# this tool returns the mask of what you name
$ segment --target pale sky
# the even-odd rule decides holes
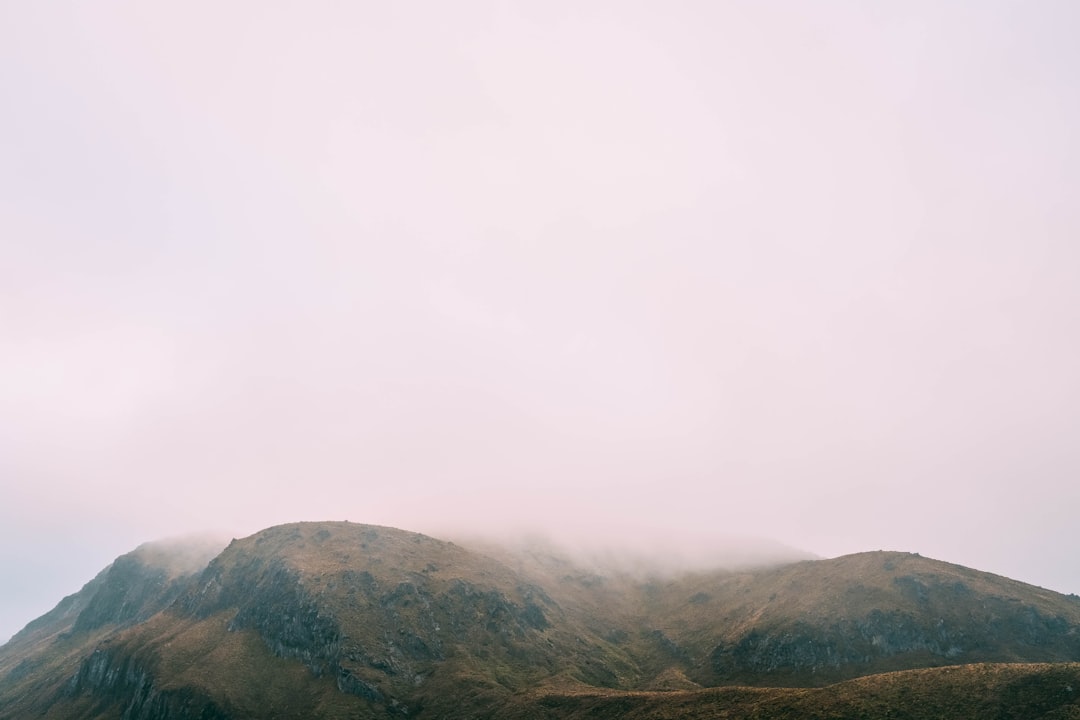
[[[627,2],[0,2],[0,579],[0,642],[143,540],[212,529],[240,536],[283,521],[343,518],[432,532],[533,530],[582,538],[756,536],[828,556],[873,549],[909,550],[1069,592],[1080,592],[1080,10],[1078,2]]]

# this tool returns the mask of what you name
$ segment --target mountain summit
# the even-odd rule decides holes
[[[144,720],[313,717],[317,718],[470,716],[509,717],[704,716],[724,704],[731,717],[748,717],[770,706],[771,717],[800,716],[842,698],[853,715],[878,701],[924,712],[960,712],[946,704],[968,692],[982,711],[1036,707],[1048,712],[1080,712],[1080,600],[986,573],[905,553],[876,552],[748,570],[699,572],[653,579],[580,567],[564,557],[488,553],[393,528],[330,522],[283,525],[231,543],[219,552],[148,544],[123,557],[0,648],[0,719],[119,717]],[[917,686],[942,691],[908,698],[899,689]],[[829,684],[830,694],[811,689]]]

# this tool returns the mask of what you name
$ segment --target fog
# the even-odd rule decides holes
[[[117,557],[152,538],[207,530],[238,537],[281,522],[324,519],[384,524],[436,534],[540,534],[597,547],[650,538],[691,556],[748,536],[823,556],[883,548],[914,551],[1067,592],[1080,592],[1080,432],[1080,44],[1080,6],[1070,2],[733,2],[339,3],[5,3],[0,9],[0,610],[0,642]]]

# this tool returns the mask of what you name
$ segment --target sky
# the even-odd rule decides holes
[[[1080,5],[1069,0],[861,2],[562,1],[524,2],[0,2],[0,579],[0,642],[143,540],[214,530],[240,537],[279,522],[346,519],[430,532],[533,533],[614,543],[658,539],[766,538],[825,557],[878,548],[909,551],[1080,594],[1080,172]]]

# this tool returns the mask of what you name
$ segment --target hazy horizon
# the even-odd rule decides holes
[[[0,578],[0,643],[140,542],[207,529],[242,536],[284,521],[345,519],[431,533],[539,533],[590,541],[756,537],[827,557],[867,550],[904,549],[1066,592],[1080,593],[1080,202],[1080,5],[1068,2],[786,2],[345,4],[317,0],[297,7],[258,3],[8,3],[0,8]]]

